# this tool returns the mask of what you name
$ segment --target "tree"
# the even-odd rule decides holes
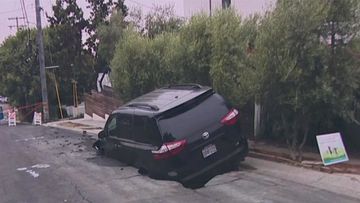
[[[210,28],[211,24],[210,19],[205,15],[193,16],[188,23],[182,27],[179,33],[180,39],[180,50],[179,50],[182,54],[182,58],[178,68],[181,69],[182,78],[183,82],[198,83],[204,85],[211,85],[211,79],[210,74],[211,64],[212,44],[211,37],[212,33]]]
[[[8,38],[3,42],[0,48],[0,72],[3,74],[0,74],[0,94],[8,96],[11,104],[14,106],[24,106],[30,104],[38,103],[41,99],[39,70],[39,66],[37,64],[37,56],[33,54],[36,53],[35,36],[35,30],[27,31],[23,30],[16,33],[16,35]]]
[[[89,52],[84,49],[82,41],[82,34],[88,23],[84,18],[82,9],[77,4],[75,0],[57,0],[55,5],[53,6],[54,16],[48,16],[48,20],[50,24],[50,28],[45,31],[45,50],[49,53],[46,57],[46,65],[49,66],[56,65],[60,67],[56,71],[56,76],[60,84],[60,91],[62,102],[65,104],[73,104],[72,91],[72,81],[75,80],[78,82],[78,89],[81,90],[80,95],[91,88],[91,83],[95,84],[95,73],[91,65],[91,56]]]
[[[170,6],[166,6],[162,7],[156,6],[154,9],[154,11],[150,13],[145,16],[145,32],[146,36],[152,38],[155,36],[164,32],[171,32],[178,31],[183,23],[182,19],[175,16],[174,8]]]
[[[144,37],[133,29],[129,29],[124,32],[123,38],[118,42],[113,60],[111,61],[112,73],[111,77],[114,87],[124,100],[128,100],[150,91],[158,87],[175,82],[179,79],[176,64],[181,59],[177,53],[177,46],[180,44],[177,36],[170,33],[165,33],[152,39]]]
[[[226,10],[215,13],[211,20],[211,44],[212,48],[211,59],[211,65],[210,74],[212,79],[212,83],[216,90],[222,94],[235,104],[241,106],[250,101],[254,94],[256,83],[255,77],[256,73],[249,55],[249,45],[251,45],[255,39],[257,34],[257,25],[258,17],[256,16],[243,20],[231,9],[226,9]]]
[[[86,30],[89,35],[89,36],[86,41],[86,44],[91,53],[97,54],[97,51],[99,44],[98,30],[100,26],[105,26],[109,24],[108,17],[113,13],[117,14],[118,15],[122,15],[122,19],[127,16],[128,9],[124,3],[124,0],[118,0],[114,2],[113,0],[86,0],[89,4],[90,5],[86,7],[90,9],[90,16],[88,20],[88,24],[86,28]]]
[[[260,84],[258,91],[267,113],[267,125],[269,130],[266,132],[285,136],[293,159],[302,160],[302,149],[306,142],[309,135],[314,135],[339,128],[336,123],[339,118],[347,119],[352,106],[359,83],[358,81],[359,71],[355,65],[351,56],[345,52],[347,46],[346,43],[336,43],[336,48],[332,47],[334,36],[351,36],[355,34],[354,30],[346,29],[354,26],[354,22],[359,22],[354,11],[359,9],[357,1],[339,1],[328,2],[319,0],[315,1],[302,0],[298,1],[291,1],[279,0],[274,11],[266,15],[261,22],[260,31],[256,41],[255,55],[256,67]],[[336,33],[333,25],[339,25]],[[330,18],[332,22],[328,27]],[[331,15],[339,15],[335,18]],[[331,39],[329,44],[327,38]],[[348,37],[342,39],[349,39]]]
[[[99,26],[97,30],[99,41],[99,42],[96,55],[97,65],[97,72],[98,72],[104,67],[109,65],[111,60],[113,59],[116,44],[121,40],[123,34],[123,30],[124,30],[126,26],[124,20],[123,14],[121,13],[113,13],[111,16],[108,24],[104,24]]]
[[[156,6],[153,10],[144,16],[141,10],[137,9],[133,10],[130,14],[130,24],[145,36],[150,37],[148,38],[153,38],[157,35],[167,32],[178,32],[184,23],[184,19],[176,16],[173,6]]]

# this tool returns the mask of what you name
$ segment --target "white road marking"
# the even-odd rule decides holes
[[[15,142],[25,141],[26,143],[26,141],[35,140],[42,139],[45,137],[41,136],[39,137],[34,137],[30,138],[20,139],[15,140]]]
[[[33,176],[35,178],[39,177],[39,173],[36,172],[32,170],[26,170],[26,172]]]
[[[40,174],[34,170],[30,169],[27,168],[40,169],[48,168],[51,166],[48,164],[36,164],[34,165],[30,166],[32,167],[26,167],[18,168],[15,170],[20,171],[26,171],[24,172],[28,173],[35,178],[39,177]]]
[[[51,166],[48,164],[37,164],[32,166],[30,167],[32,168],[40,168],[38,169],[43,168],[47,168]]]

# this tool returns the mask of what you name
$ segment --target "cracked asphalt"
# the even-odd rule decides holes
[[[214,177],[202,188],[194,190],[188,189],[176,182],[155,180],[139,174],[136,169],[111,158],[97,156],[91,146],[94,141],[91,137],[60,129],[46,127],[26,125],[19,125],[15,127],[1,125],[0,133],[0,203],[19,202],[23,203],[42,202],[97,202],[101,203],[114,202],[267,202],[360,202],[360,177],[355,175],[339,174],[329,174],[267,161],[251,158],[247,158],[241,165],[238,171],[234,171]]]

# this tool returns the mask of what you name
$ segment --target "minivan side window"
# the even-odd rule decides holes
[[[108,123],[107,130],[107,134],[110,136],[115,136],[116,134],[116,126],[117,128],[116,123],[116,116],[111,117],[113,118],[109,118],[111,119]]]
[[[117,114],[111,118],[113,120],[110,120],[108,125],[108,129],[107,131],[109,136],[111,136],[126,139],[131,139],[132,118],[132,116],[131,115],[123,114]]]
[[[145,116],[134,116],[133,138],[136,142],[138,142],[147,144],[151,144],[155,146],[159,146],[161,143],[161,136],[158,130],[155,120],[147,117]]]

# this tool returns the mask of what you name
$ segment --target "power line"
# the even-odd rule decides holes
[[[21,1],[22,9],[23,7],[23,12],[25,19],[23,20],[27,22],[24,22],[27,24],[28,30],[29,28],[29,22],[27,13],[26,8],[24,1],[25,0],[19,0]]]
[[[24,25],[19,25],[19,20],[24,19],[24,17],[10,17],[12,18],[8,18],[8,20],[15,20],[16,21],[16,25],[12,25],[8,26],[10,27],[10,29],[14,27],[16,27],[17,31],[20,31],[18,30],[22,28],[26,26]]]
[[[22,0],[20,0],[20,4],[22,15],[23,16],[24,24],[26,24],[26,22],[24,10],[22,3]]]
[[[9,10],[0,12],[0,15],[5,14],[17,12],[21,10],[22,9],[12,9],[14,10]],[[27,6],[33,6],[33,3],[29,4],[25,5]]]

